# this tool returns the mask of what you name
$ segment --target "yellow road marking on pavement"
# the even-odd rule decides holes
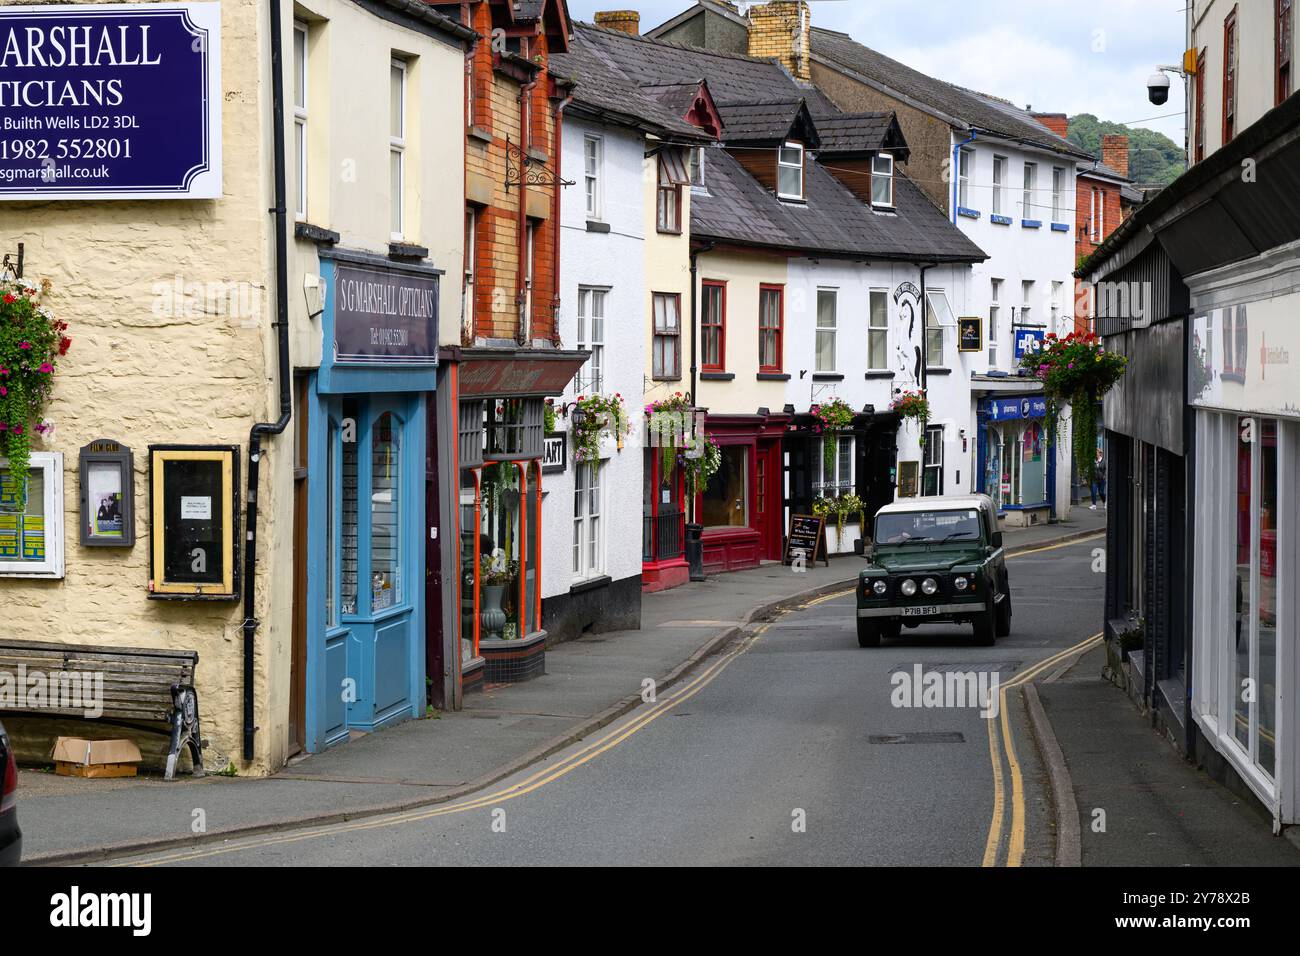
[[[1008,560],[1028,555],[1076,545],[1097,540],[1105,537],[1105,532],[1098,532],[1097,534],[1079,538],[1054,544],[1022,551],[1007,555]]]
[[[1022,776],[1017,758],[1007,709],[1007,691],[1028,681],[1069,657],[1085,653],[1101,641],[1102,636],[1100,632],[1039,662],[1021,674],[999,685],[999,710],[1002,738],[1004,739],[1012,785],[1011,814],[1006,863],[1007,867],[1018,867],[1023,859],[1025,840],[1025,812]],[[994,780],[994,806],[982,866],[995,866],[1001,843],[1002,821],[1005,811],[1005,801],[1000,752],[996,727],[997,721],[989,719],[990,749]]]
[[[703,690],[733,661],[750,648],[769,627],[764,623],[751,635],[743,639],[703,672],[670,695],[648,712],[563,759],[558,765],[547,768],[518,783],[494,793],[450,805],[350,823],[329,825],[304,832],[277,835],[236,845],[176,853],[139,863],[123,862],[114,866],[153,866],[210,857],[227,853],[284,844],[338,834],[398,825],[488,807],[523,796],[565,775],[619,744],[673,708]]]

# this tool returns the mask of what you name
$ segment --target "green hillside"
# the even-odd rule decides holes
[[[1138,185],[1168,185],[1186,169],[1183,149],[1163,134],[1148,129],[1127,127],[1116,123],[1100,120],[1092,114],[1081,114],[1069,118],[1069,141],[1100,159],[1102,136],[1110,134],[1128,135],[1130,148],[1129,175]]]

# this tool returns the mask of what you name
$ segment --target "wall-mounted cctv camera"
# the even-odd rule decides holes
[[[1151,75],[1147,81],[1148,95],[1150,101],[1153,105],[1162,106],[1167,102],[1169,95],[1170,80],[1164,72],[1158,72]]]

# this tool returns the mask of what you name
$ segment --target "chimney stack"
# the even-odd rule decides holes
[[[1057,135],[1063,138],[1068,138],[1068,116],[1063,113],[1031,113],[1034,119]]]
[[[594,19],[597,26],[626,33],[635,36],[639,36],[639,12],[635,10],[618,10],[614,11],[597,12]]]
[[[797,80],[811,83],[810,42],[811,16],[807,0],[773,0],[753,6],[748,13],[749,28],[747,54],[753,57],[775,59]]]
[[[1129,173],[1129,139],[1127,135],[1119,134],[1107,134],[1102,137],[1102,162],[1109,167],[1127,177]]]

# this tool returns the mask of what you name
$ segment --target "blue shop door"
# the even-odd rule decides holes
[[[321,398],[327,424],[321,442],[319,493],[311,496],[312,528],[318,529],[323,565],[308,575],[321,583],[314,591],[323,612],[313,632],[324,639],[316,642],[318,676],[314,706],[309,707],[318,722],[310,737],[319,749],[347,738],[350,731],[366,731],[419,714],[424,642],[419,584],[424,563],[418,533],[423,521],[423,437],[420,399],[400,396],[343,396]]]

